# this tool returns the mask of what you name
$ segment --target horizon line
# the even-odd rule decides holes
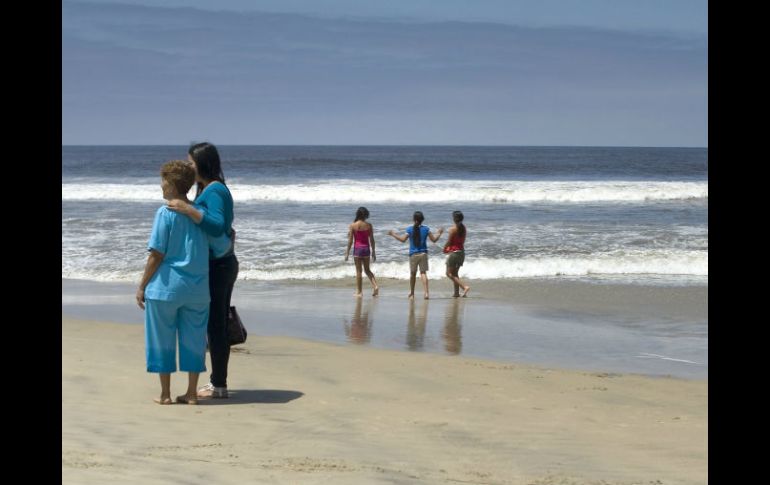
[[[232,143],[215,143],[216,146],[245,146],[254,147],[258,146],[273,147],[485,147],[544,148],[655,148],[708,148],[708,146],[668,145],[530,145],[476,144],[254,144]],[[167,146],[189,146],[196,142],[188,144],[161,144],[157,143],[143,144],[138,143],[130,144],[99,143],[91,144],[74,143],[70,144],[61,143],[61,147],[92,146],[117,146],[121,147],[146,146],[164,147]]]

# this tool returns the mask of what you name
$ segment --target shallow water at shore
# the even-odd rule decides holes
[[[592,284],[583,282],[528,280],[479,282],[474,285],[468,298],[452,298],[449,282],[441,280],[431,281],[431,299],[406,299],[408,285],[402,281],[382,279],[380,297],[373,298],[365,285],[363,298],[354,298],[352,280],[335,280],[322,285],[305,283],[238,281],[231,302],[237,306],[253,340],[263,336],[290,336],[313,340],[407,351],[473,356],[509,362],[606,372],[664,375],[693,379],[708,378],[708,323],[707,286],[661,287],[657,286]],[[62,314],[71,317],[139,324],[143,322],[143,312],[134,304],[134,285],[62,279]]]

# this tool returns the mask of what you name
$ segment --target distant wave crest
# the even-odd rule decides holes
[[[349,180],[321,180],[298,184],[274,185],[253,185],[232,183],[230,187],[235,201],[243,203],[258,202],[358,203],[393,202],[397,203],[434,202],[498,203],[505,204],[528,203],[612,203],[699,199],[708,199],[708,182],[620,181],[467,181],[452,180],[423,182],[409,180],[371,180],[364,182]],[[150,201],[162,201],[159,185],[140,184],[64,183],[62,187],[62,201],[95,200]]]

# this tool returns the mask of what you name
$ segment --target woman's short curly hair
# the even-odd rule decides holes
[[[172,160],[162,165],[160,173],[162,179],[172,184],[176,189],[180,195],[187,194],[190,189],[195,182],[195,171],[192,165],[188,161],[176,160]]]

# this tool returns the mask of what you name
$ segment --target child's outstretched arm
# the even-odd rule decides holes
[[[396,231],[391,230],[387,233],[391,236],[403,243],[404,242],[406,242],[408,237],[408,234],[404,234],[403,236],[399,236],[399,235],[394,232]]]
[[[438,233],[437,235],[433,235],[432,232],[428,232],[428,236],[433,243],[437,242],[440,238],[444,231],[444,227],[440,227],[442,228],[439,228]]]

